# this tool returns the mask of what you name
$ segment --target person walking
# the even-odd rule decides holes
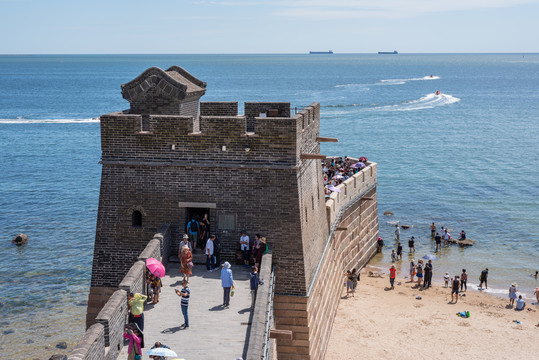
[[[414,260],[412,259],[410,263],[410,268],[409,272],[411,280],[411,283],[414,283],[414,277],[416,274],[416,269]]]
[[[384,242],[382,237],[378,237],[377,242],[377,251],[378,253],[382,252],[383,246],[384,246]]]
[[[420,258],[420,260],[418,260],[418,263],[416,267],[417,277],[417,281],[418,287],[421,287],[421,282],[423,278],[423,262]]]
[[[251,309],[255,309],[255,303],[257,290],[259,285],[259,277],[258,270],[257,266],[253,266],[252,271],[250,274],[250,280],[251,300]]]
[[[431,259],[430,261],[429,259],[427,263],[425,266],[424,272],[425,274],[424,283],[423,287],[428,289],[431,285],[432,275],[433,267]]]
[[[458,301],[459,287],[459,277],[457,274],[453,279],[452,283],[452,287],[451,294],[452,298],[451,302],[455,301],[455,305]],[[454,298],[455,295],[455,300]]]
[[[462,273],[460,279],[460,291],[462,292],[464,287],[465,292],[467,289],[467,278],[468,276],[466,272],[466,269],[462,269]]]
[[[413,235],[408,242],[409,247],[409,251],[410,253],[415,252],[415,239]]]
[[[244,265],[245,267],[249,267],[249,254],[250,240],[245,230],[242,230],[240,239],[240,243],[242,255],[242,257],[244,261]]]
[[[187,246],[191,252],[192,250],[192,245],[190,241],[189,242],[189,237],[186,233],[185,235],[184,233],[183,238],[179,245],[179,253],[178,257],[180,257],[180,253],[183,246]]]
[[[181,290],[175,289],[176,294],[181,298],[181,309],[184,319],[184,324],[180,325],[180,329],[185,329],[189,328],[188,306],[189,304],[190,294],[190,290],[188,286],[188,282],[186,280],[182,280],[182,288]]]
[[[398,224],[396,224],[395,227],[396,227],[395,232],[397,242],[398,241],[400,241],[400,228]]]
[[[356,269],[355,267],[352,271],[351,275],[352,277],[352,294],[354,297],[358,282],[360,278],[360,274],[356,271]]]
[[[228,308],[230,304],[231,289],[234,289],[234,285],[233,274],[231,268],[230,262],[225,262],[221,271],[221,282],[223,289],[223,307]]]
[[[198,236],[199,230],[199,224],[195,217],[194,217],[188,222],[187,229],[188,235],[193,247],[192,249],[193,253],[194,253],[197,247]]]
[[[399,242],[397,246],[397,258],[398,260],[402,260],[402,256],[403,248],[400,242]]]
[[[213,272],[215,267],[214,248],[214,242],[215,236],[211,235],[207,240],[205,248],[206,262],[206,267],[208,272]]]
[[[133,322],[137,325],[141,332],[144,330],[144,313],[143,315],[144,307],[144,303],[147,299],[147,296],[139,293],[128,293],[128,305],[130,312],[130,316],[131,322]]]
[[[517,298],[517,284],[515,283],[513,283],[509,289],[509,297],[510,301],[509,306],[513,306],[515,301]]]
[[[440,248],[441,251],[442,244],[441,246],[441,241],[442,237],[438,234],[440,233],[436,233],[436,235],[434,237],[436,245],[436,251],[435,249],[436,253]]]
[[[484,282],[485,284],[485,289],[488,289],[487,283],[488,273],[488,268],[486,268],[486,269],[482,271],[479,279],[480,281],[480,289],[482,289],[482,286]]]
[[[394,264],[392,264],[389,270],[390,274],[390,279],[389,277],[391,288],[392,289],[394,289],[394,284],[396,276],[396,269]]]
[[[181,266],[180,270],[183,275],[183,280],[189,282],[189,278],[192,273],[192,269],[194,266],[193,261],[192,263],[193,257],[191,251],[187,245],[183,245],[180,255]]]

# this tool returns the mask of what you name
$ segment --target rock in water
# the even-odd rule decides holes
[[[383,215],[388,216],[393,216],[394,214],[390,211],[385,211]]]
[[[15,245],[19,246],[23,245],[27,243],[28,239],[27,235],[21,233],[15,237],[12,241],[12,243],[17,244]]]
[[[66,349],[67,347],[67,343],[65,342],[58,342],[60,343],[56,344],[56,348],[61,349]]]

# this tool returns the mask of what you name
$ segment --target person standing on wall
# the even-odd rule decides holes
[[[181,290],[175,289],[176,294],[181,298],[181,308],[184,319],[184,324],[183,324],[179,327],[182,329],[190,328],[189,327],[188,308],[190,296],[190,290],[188,286],[188,282],[186,280],[182,280],[182,288]]]
[[[225,262],[221,271],[221,281],[223,289],[223,307],[228,308],[230,304],[230,297],[231,291],[234,287],[234,283],[233,276],[230,263]]]
[[[128,305],[130,313],[131,322],[134,322],[139,328],[142,332],[144,329],[144,316],[143,312],[144,308],[144,303],[147,299],[147,296],[143,295],[139,293],[128,293]]]
[[[197,248],[198,235],[199,231],[199,224],[195,217],[192,217],[187,226],[187,230],[189,237],[190,240],[193,245],[193,252],[194,254],[196,248]]]
[[[215,237],[216,236],[212,235],[207,240],[205,248],[206,262],[207,271],[209,272],[213,272],[215,267],[214,248],[214,241]]]
[[[250,240],[245,230],[242,230],[240,239],[240,243],[242,255],[242,257],[244,261],[244,265],[245,267],[249,267],[249,244]]]
[[[267,248],[266,239],[265,237],[262,237],[259,242],[255,249],[256,251],[255,262],[255,266],[258,268],[260,268],[262,256],[266,252]]]

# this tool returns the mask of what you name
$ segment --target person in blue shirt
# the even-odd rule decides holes
[[[516,310],[524,310],[524,309],[526,305],[525,301],[522,299],[522,295],[519,295],[519,297],[516,302]]]
[[[189,239],[193,245],[193,252],[194,254],[196,247],[197,249],[197,244],[199,228],[199,224],[196,218],[192,218],[187,225],[187,230],[189,237]]]
[[[224,292],[223,295],[223,307],[228,308],[230,304],[231,289],[234,289],[234,283],[233,276],[230,263],[229,262],[225,262],[221,271],[221,281]]]

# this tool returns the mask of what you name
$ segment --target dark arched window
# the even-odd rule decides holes
[[[142,214],[140,211],[136,210],[132,212],[132,226],[137,227],[141,227],[142,225]]]

